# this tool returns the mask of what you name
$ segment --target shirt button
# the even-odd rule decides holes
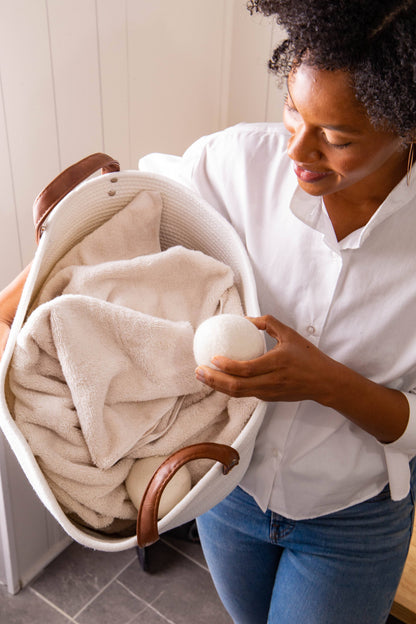
[[[314,326],[313,325],[309,325],[307,328],[307,330],[308,334],[313,335],[315,334],[315,330],[316,331]]]
[[[275,447],[272,451],[272,456],[275,458],[279,459],[281,455],[280,454],[279,450],[276,448]]]

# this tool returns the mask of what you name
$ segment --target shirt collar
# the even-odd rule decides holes
[[[352,249],[359,248],[370,235],[378,225],[416,198],[416,170],[408,185],[406,176],[396,185],[376,211],[365,226],[356,230],[339,242],[336,239],[334,231],[321,197],[311,196],[296,184],[290,203],[290,208],[293,214],[308,226],[321,233],[325,241],[331,248],[344,249]]]

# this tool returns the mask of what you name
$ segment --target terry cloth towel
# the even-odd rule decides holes
[[[206,318],[219,313],[243,313],[231,268],[201,252],[177,246],[161,251],[159,237],[162,200],[159,193],[142,191],[123,209],[70,250],[56,265],[42,288],[35,306],[19,335],[9,374],[13,413],[56,497],[66,512],[80,522],[96,529],[114,531],[134,521],[137,513],[128,496],[124,482],[135,460],[139,458],[169,454],[186,445],[206,440],[230,444],[235,440],[257,404],[256,399],[235,399],[211,390],[196,380],[192,346],[195,329]],[[192,462],[189,466],[195,483],[207,469],[206,462]]]

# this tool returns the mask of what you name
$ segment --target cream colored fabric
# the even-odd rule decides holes
[[[223,264],[204,254],[178,246],[162,251],[158,242],[162,201],[159,193],[142,191],[123,209],[74,247],[54,268],[38,297],[37,304],[19,335],[8,377],[14,397],[13,412],[18,425],[28,441],[55,495],[67,512],[74,514],[89,526],[101,529],[111,526],[114,519],[133,520],[137,512],[128,498],[124,482],[136,458],[167,454],[182,446],[199,441],[230,443],[237,437],[258,402],[252,399],[231,399],[222,393],[214,393],[194,379],[193,333],[202,320],[219,312],[243,313],[231,270]],[[199,468],[193,468],[193,481],[200,477]]]

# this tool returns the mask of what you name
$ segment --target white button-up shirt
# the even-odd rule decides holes
[[[312,401],[270,403],[256,443],[254,455],[240,486],[254,497],[263,510],[267,508],[292,519],[310,518],[339,510],[375,495],[389,482],[393,500],[403,498],[409,490],[409,461],[416,452],[416,174],[408,187],[405,178],[397,185],[365,226],[338,242],[321,198],[310,196],[299,187],[286,151],[287,133],[281,124],[241,124],[201,139],[188,149],[182,158],[156,154],[147,156],[140,161],[140,170],[157,172],[176,179],[196,190],[231,222],[245,244],[254,269],[262,314],[272,315],[291,327],[331,357],[379,384],[403,391],[410,404],[409,424],[400,439],[385,446],[336,411]]]

